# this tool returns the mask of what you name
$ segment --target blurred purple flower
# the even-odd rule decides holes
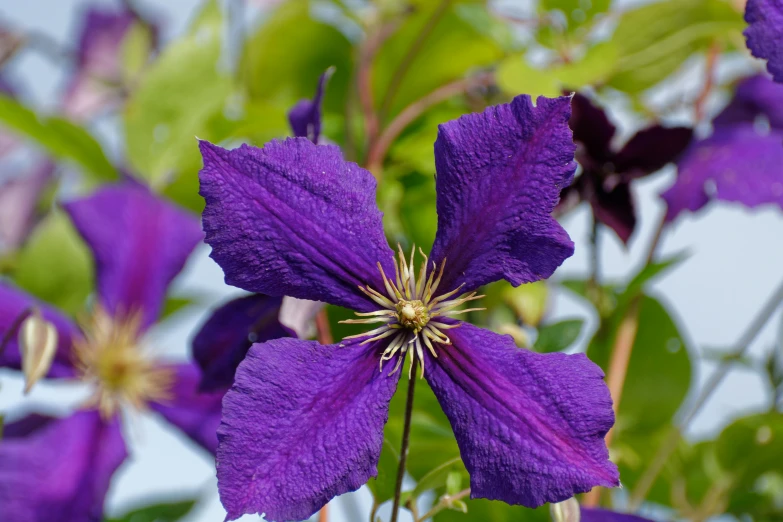
[[[713,120],[714,132],[710,137],[694,142],[678,162],[678,174],[674,185],[661,195],[668,205],[666,219],[671,222],[684,210],[697,211],[706,205],[711,198],[740,203],[751,208],[768,202],[783,207],[783,103],[783,85],[775,83],[766,76],[754,76],[739,82],[733,101]]]
[[[289,336],[296,337],[296,333],[282,325],[279,319],[282,297],[271,297],[261,294],[254,294],[227,302],[212,313],[195,337],[192,344],[193,356],[202,371],[201,390],[206,391],[226,390],[233,382],[236,369],[253,343]]]
[[[573,132],[574,141],[578,144],[576,156],[582,171],[573,184],[563,190],[556,213],[563,214],[585,200],[590,203],[595,220],[611,228],[624,243],[628,242],[635,228],[636,216],[634,201],[630,186],[632,180],[652,174],[671,162],[686,149],[692,138],[692,129],[683,127],[666,127],[655,125],[639,131],[618,152],[612,148],[611,142],[616,130],[604,111],[595,105],[585,96],[578,93],[572,97],[572,114],[569,124]]]
[[[4,128],[0,128],[0,157],[2,157],[14,150],[20,145],[21,141],[19,137],[16,134],[9,132]],[[15,98],[17,89],[14,83],[13,83],[6,77],[4,75],[0,75],[0,95],[9,96],[7,97]]]
[[[192,250],[203,238],[197,219],[161,200],[139,184],[125,183],[102,188],[91,196],[63,205],[94,256],[97,285],[96,305],[90,318],[77,325],[62,313],[5,283],[0,283],[0,332],[4,332],[33,305],[39,308],[44,318],[55,326],[58,333],[57,350],[47,377],[77,379],[90,383],[95,391],[84,410],[62,419],[46,419],[35,415],[6,426],[5,438],[0,443],[0,504],[5,519],[17,522],[64,522],[101,520],[103,502],[111,476],[125,458],[126,450],[119,426],[120,408],[127,405],[156,411],[200,445],[214,453],[222,394],[198,394],[199,369],[191,364],[165,363],[153,360],[140,347],[140,336],[158,319],[169,283],[180,271]],[[19,369],[21,356],[17,341],[11,341],[0,358],[0,365]]]
[[[25,175],[4,182],[0,187],[0,251],[17,249],[23,244],[37,222],[39,217],[37,208],[42,193],[53,177],[55,166],[51,161],[45,161],[35,166]]]
[[[320,136],[322,115],[322,104],[326,84],[335,70],[332,66],[320,76],[315,96],[312,100],[304,99],[300,100],[288,113],[289,122],[295,137],[304,137],[310,139],[313,143],[317,144]]]
[[[112,10],[108,11],[90,7],[86,12],[82,25],[75,71],[65,91],[63,102],[63,110],[69,117],[79,120],[89,119],[104,108],[117,102],[121,96],[122,84],[122,52],[125,39],[129,31],[138,20],[135,14],[126,10],[116,11]],[[151,37],[154,43],[156,30],[152,25],[146,24],[153,33]]]
[[[783,0],[748,0],[745,9],[745,20],[748,24],[748,28],[744,32],[747,44],[753,55],[758,58],[768,60],[767,69],[777,82],[783,82]]]
[[[355,309],[361,318],[349,322],[382,324],[379,328],[331,346],[287,337],[252,346],[236,372],[235,383],[225,397],[217,455],[219,490],[230,520],[247,513],[265,513],[268,521],[304,520],[335,496],[358,488],[377,472],[389,402],[397,386],[400,366],[408,352],[421,363],[423,372],[449,418],[471,479],[472,496],[531,506],[564,499],[597,485],[618,486],[618,474],[602,439],[615,420],[601,370],[583,355],[540,354],[518,349],[512,339],[453,319],[481,286],[503,278],[515,285],[548,277],[573,251],[573,244],[551,215],[561,190],[570,183],[574,170],[569,98],[539,98],[535,107],[528,96],[520,96],[513,101],[442,125],[435,146],[439,226],[430,265],[426,257],[418,276],[413,268],[415,247],[407,261],[400,248],[398,261],[387,244],[375,198],[376,181],[368,171],[344,160],[337,146],[316,146],[303,137],[271,142],[261,149],[245,146],[230,151],[201,141],[204,167],[200,174],[201,192],[206,201],[203,223],[214,259],[222,266],[228,284],[272,296],[290,296]]]

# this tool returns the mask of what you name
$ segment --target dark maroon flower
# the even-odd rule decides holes
[[[127,406],[155,410],[205,449],[215,452],[222,394],[198,394],[199,369],[194,365],[154,361],[142,348],[141,335],[157,320],[169,285],[203,236],[196,218],[163,201],[136,182],[104,187],[91,196],[63,205],[94,256],[97,283],[96,302],[90,317],[77,325],[67,316],[6,283],[0,283],[0,334],[5,333],[24,312],[35,306],[57,332],[56,350],[47,376],[51,378],[76,378],[92,384],[94,393],[83,411],[61,419],[28,418],[8,426],[0,447],[0,504],[5,519],[21,522],[61,522],[101,520],[104,497],[112,474],[125,458],[126,452],[118,422],[120,408]],[[20,369],[22,354],[18,342],[13,337],[0,358],[0,365]]]
[[[519,96],[509,103],[441,125],[435,146],[438,231],[431,255],[415,270],[415,247],[408,257],[399,250],[397,259],[386,241],[376,199],[376,183],[371,173],[343,159],[339,148],[298,138],[270,142],[261,149],[245,146],[230,151],[202,141],[201,193],[207,202],[202,220],[213,257],[225,272],[226,282],[252,292],[320,301],[356,310],[360,318],[349,322],[380,326],[331,346],[287,337],[252,346],[237,371],[234,384],[225,397],[217,457],[219,491],[230,520],[247,513],[265,513],[268,521],[304,520],[335,496],[359,488],[377,472],[389,402],[396,388],[404,358],[416,359],[451,422],[464,462],[471,476],[471,496],[531,506],[562,500],[598,485],[618,486],[617,468],[610,462],[603,438],[614,421],[610,397],[599,369],[583,355],[541,354],[518,349],[512,339],[459,321],[461,305],[477,298],[478,287],[504,278],[515,285],[547,278],[573,251],[573,244],[551,215],[561,190],[571,182],[574,170],[569,98],[539,98],[535,107],[528,96]]]
[[[694,142],[684,154],[678,163],[678,173],[675,184],[661,195],[667,204],[667,220],[672,221],[684,210],[695,212],[702,208],[712,199],[740,203],[750,208],[770,203],[783,207],[783,90],[783,86],[764,76],[753,76],[740,82],[732,101],[713,121],[714,132],[711,136]]]
[[[768,60],[767,68],[776,82],[783,82],[783,2],[779,0],[748,0],[746,5],[745,20],[749,25],[744,33],[748,47],[756,58]]]
[[[611,142],[616,130],[604,111],[595,105],[585,96],[577,93],[572,97],[572,114],[569,124],[573,132],[574,141],[578,144],[576,158],[581,167],[581,173],[572,185],[563,190],[557,213],[563,213],[585,200],[590,203],[595,220],[611,228],[625,244],[629,241],[636,224],[636,213],[630,185],[632,180],[652,174],[674,160],[686,148],[692,137],[692,129],[683,127],[666,127],[655,125],[639,131],[618,152],[613,148]]]

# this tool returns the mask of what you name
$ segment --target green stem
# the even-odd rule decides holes
[[[447,507],[454,502],[462,499],[470,495],[471,490],[468,488],[454,495],[444,495],[437,504],[421,517],[414,520],[417,522],[423,522],[432,517]]]
[[[399,464],[391,517],[391,522],[397,522],[399,513],[402,488],[406,465],[408,451],[411,420],[413,408],[417,366],[418,366],[418,359],[411,353],[412,359],[408,389],[401,448]]]

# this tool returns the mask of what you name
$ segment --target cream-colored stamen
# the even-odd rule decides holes
[[[417,277],[414,262],[416,247],[414,246],[408,260],[398,244],[398,256],[394,260],[395,270],[392,278],[388,277],[379,261],[377,265],[383,281],[384,294],[366,286],[358,288],[383,309],[355,314],[362,319],[349,319],[340,322],[350,324],[383,324],[365,333],[346,337],[346,339],[365,338],[361,345],[394,336],[380,358],[380,367],[382,372],[383,363],[397,357],[397,361],[389,376],[399,369],[408,350],[412,351],[411,370],[414,356],[421,361],[421,375],[424,375],[424,348],[437,359],[436,345],[450,345],[452,340],[442,331],[458,327],[460,323],[450,324],[432,320],[437,317],[447,318],[484,308],[459,309],[462,304],[485,297],[474,292],[459,296],[462,286],[441,295],[435,294],[443,278],[446,260],[428,267],[429,259],[419,248],[424,260]]]
[[[83,380],[95,385],[95,391],[88,404],[98,408],[104,418],[111,418],[124,403],[140,410],[145,409],[150,401],[164,401],[170,398],[170,389],[174,379],[173,369],[158,365],[141,350],[138,344],[142,317],[139,313],[131,314],[121,317],[113,317],[101,308],[97,308],[91,317],[81,325],[85,336],[73,342],[77,367]]]

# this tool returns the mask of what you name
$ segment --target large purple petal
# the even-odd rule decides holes
[[[583,354],[569,355],[561,353],[540,354],[517,348],[510,336],[503,336],[465,323],[450,332],[453,346],[440,346],[437,360],[426,353],[425,375],[452,425],[462,456],[471,478],[471,496],[536,507],[548,502],[559,502],[599,485],[608,487],[619,486],[617,467],[609,461],[604,437],[614,422],[611,398],[601,370]]]
[[[244,358],[251,345],[256,342],[263,342],[281,337],[296,336],[293,332],[282,325],[279,320],[282,298],[278,297],[269,297],[259,293],[229,301],[216,310],[204,324],[195,337],[192,344],[193,356],[203,373],[200,387],[202,391],[224,390],[231,386],[237,366]]]
[[[783,82],[783,0],[748,0],[746,5],[745,20],[750,26],[744,32],[748,47],[756,58],[768,60],[767,68],[777,82]]]
[[[712,197],[725,201],[738,202],[752,208],[761,204],[772,203],[783,206],[783,133],[778,131],[762,134],[758,133],[751,124],[718,128],[710,138],[694,143],[678,163],[679,170],[676,183],[661,196],[667,203],[667,220],[672,221],[684,210],[695,212],[704,206]]]
[[[731,125],[738,123],[753,123],[758,116],[765,116],[768,120],[770,127],[774,129],[783,130],[783,85],[775,82],[765,75],[756,75],[744,79],[737,85],[734,96],[729,104],[712,122],[715,127]]]
[[[440,126],[435,146],[438,229],[432,255],[436,262],[448,258],[442,289],[446,292],[464,283],[466,291],[503,278],[516,285],[549,277],[560,264],[573,253],[573,244],[567,234],[551,215],[562,189],[571,183],[576,166],[573,160],[575,147],[568,124],[570,113],[570,97],[551,98],[539,97],[534,107],[529,96],[518,96],[511,103],[490,107],[482,113],[468,115]]]
[[[30,233],[37,220],[38,215],[37,208],[42,193],[51,180],[56,166],[50,161],[43,161],[25,175],[7,181],[0,186],[0,250],[5,248],[15,249],[22,245]]]
[[[369,172],[343,159],[339,148],[332,146],[317,146],[303,138],[291,138],[284,141],[273,141],[260,148],[245,146],[229,151],[203,141],[199,143],[205,164],[200,174],[201,194],[206,200],[203,221],[207,243],[214,248],[211,255],[224,270],[226,282],[252,292],[275,296],[288,296],[326,302],[362,311],[374,309],[378,306],[358,290],[358,286],[368,284],[377,290],[384,285],[376,265],[382,263],[387,274],[394,273],[391,251],[384,236],[381,212],[377,209],[375,195],[376,181]]]
[[[626,514],[598,508],[591,508],[581,507],[581,522],[652,522],[651,520],[631,514]]]
[[[0,339],[4,338],[11,327],[18,323],[19,317],[34,306],[40,310],[43,317],[54,325],[58,333],[58,341],[57,350],[47,377],[71,377],[75,374],[72,362],[72,340],[81,335],[76,325],[57,309],[37,300],[24,292],[6,283],[0,282]],[[0,356],[0,366],[21,369],[21,356],[18,344],[18,329],[11,334],[8,343]]]
[[[170,399],[164,401],[151,403],[150,408],[159,413],[168,421],[181,430],[194,441],[210,452],[214,454],[217,448],[217,429],[220,422],[222,400],[225,390],[221,390],[214,392],[199,392],[199,385],[201,374],[198,368],[192,364],[180,364],[170,366],[175,376]]]
[[[665,127],[658,125],[654,125],[638,132],[632,137],[614,158],[614,164],[615,172],[620,173],[628,177],[640,177],[658,171],[667,164],[676,160],[690,144],[693,133],[692,129],[685,127]]]
[[[118,421],[104,422],[96,411],[83,411],[66,418],[45,421],[38,416],[33,423],[23,420],[19,430],[11,423],[0,445],[0,510],[3,520],[19,522],[100,522],[103,518],[103,504],[113,474],[126,458],[127,453]]]
[[[390,377],[378,368],[381,345],[361,346],[357,343],[338,345],[321,345],[316,342],[285,338],[254,345],[237,371],[235,383],[224,399],[224,414],[218,434],[217,470],[219,493],[230,520],[247,513],[266,513],[266,520],[278,522],[307,519],[335,496],[358,489],[377,473],[377,465],[383,441],[383,427],[388,417],[389,402],[396,388],[400,373]]]
[[[589,98],[576,92],[571,99],[571,114],[569,125],[573,132],[573,141],[581,143],[584,148],[584,155],[589,158],[591,163],[598,165],[610,160],[612,156],[611,141],[616,131],[615,127],[609,120],[605,112],[591,102]]]
[[[149,326],[157,319],[170,282],[182,269],[188,257],[203,236],[196,218],[158,197],[141,185],[126,183],[104,187],[89,197],[64,204],[77,229],[92,250],[95,258],[98,292],[101,304],[112,314],[122,314],[140,310],[143,314],[143,327]]]
[[[316,92],[312,100],[305,99],[301,100],[289,111],[288,116],[289,122],[295,137],[302,137],[310,139],[313,143],[317,144],[320,136],[322,113],[322,104],[326,83],[329,79],[333,71],[332,67],[320,75]]]

